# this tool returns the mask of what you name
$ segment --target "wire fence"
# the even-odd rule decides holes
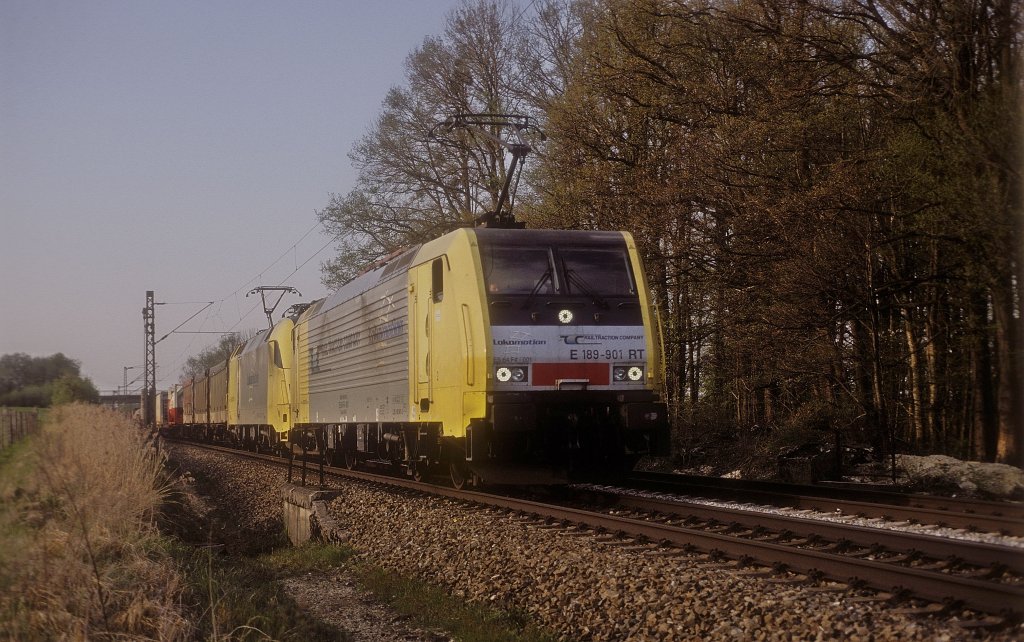
[[[38,431],[40,424],[38,410],[19,410],[4,408],[0,408],[0,450],[6,449],[21,439]]]

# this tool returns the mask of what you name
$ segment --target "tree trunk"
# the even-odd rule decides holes
[[[852,325],[854,338],[855,370],[856,392],[857,400],[864,411],[864,422],[866,435],[879,456],[884,452],[884,444],[878,443],[879,433],[879,418],[873,395],[871,345],[866,322],[856,320]]]
[[[1016,344],[1016,324],[1022,322],[1014,319],[1013,308],[1012,285],[999,284],[994,290],[992,303],[995,329],[995,365],[997,376],[997,426],[996,461],[1021,467],[1022,433],[1022,408],[1020,370],[1016,367],[1019,360],[1019,348]]]
[[[975,419],[974,423],[976,432],[975,441],[981,448],[980,457],[981,461],[994,461],[997,447],[998,437],[997,402],[994,379],[988,318],[989,312],[988,298],[984,292],[976,291],[972,296],[972,320],[975,326],[976,338],[974,347],[976,368],[974,372],[976,397]]]
[[[912,442],[919,451],[924,447],[928,445],[928,441],[924,423],[922,408],[922,398],[920,376],[920,360],[918,354],[918,343],[915,336],[913,312],[907,307],[904,311],[904,332],[908,357],[908,385],[910,389],[910,416],[912,428],[911,432]]]

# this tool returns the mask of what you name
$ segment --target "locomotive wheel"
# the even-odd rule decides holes
[[[422,482],[426,476],[428,464],[425,462],[413,462],[409,464],[411,471],[413,480],[417,482]]]
[[[450,465],[450,474],[453,487],[458,490],[461,490],[465,488],[470,479],[470,474],[463,461],[453,461]]]
[[[329,449],[324,452],[323,458],[326,466],[335,467],[339,467],[342,463],[341,455],[339,451],[335,449]]]
[[[354,470],[357,464],[357,459],[355,453],[348,449],[343,449],[343,463],[345,468],[349,470]]]

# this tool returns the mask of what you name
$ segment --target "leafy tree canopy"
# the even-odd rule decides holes
[[[92,382],[80,374],[80,362],[70,358],[61,353],[56,353],[48,357],[35,357],[22,353],[13,353],[0,356],[0,406],[21,406],[46,407],[54,403],[63,403],[71,401],[83,401],[98,402],[99,394]]]

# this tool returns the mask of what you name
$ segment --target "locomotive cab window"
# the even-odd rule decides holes
[[[551,252],[548,248],[514,247],[499,247],[491,247],[485,258],[484,269],[489,294],[535,294],[548,295],[558,291],[558,281],[553,265]]]
[[[566,280],[570,294],[588,294],[592,292],[605,296],[631,296],[637,294],[627,254],[623,249],[608,247],[572,248],[564,247],[559,249],[559,255],[564,265]]]
[[[443,290],[444,286],[443,279],[443,257],[435,259],[432,263],[432,283],[433,301],[438,303],[442,301],[444,294]]]

